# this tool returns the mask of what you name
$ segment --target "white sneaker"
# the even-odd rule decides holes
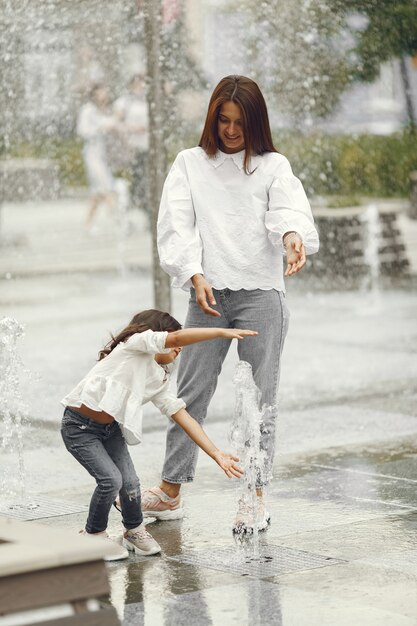
[[[267,510],[262,497],[257,497],[257,519],[258,531],[265,531],[270,524],[271,516]]]
[[[265,530],[270,523],[270,516],[266,508],[262,497],[256,497],[256,511],[253,510],[252,504],[246,497],[241,497],[239,500],[238,509],[232,531],[236,534],[253,534],[255,526],[255,523],[258,532]]]
[[[124,532],[123,544],[128,550],[133,551],[137,554],[143,556],[149,556],[161,552],[161,547],[146,529],[146,528],[143,522],[141,525],[136,528],[127,530]]]
[[[106,541],[111,542],[115,549],[113,554],[109,555],[103,557],[105,561],[109,562],[127,559],[129,557],[129,553],[126,548],[108,535],[106,531],[104,531],[97,533],[89,533],[85,530],[80,530],[79,534],[90,537],[100,539]]]

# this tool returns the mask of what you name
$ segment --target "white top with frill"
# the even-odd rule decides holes
[[[124,342],[119,343],[109,355],[97,362],[79,384],[60,401],[64,406],[79,407],[83,404],[94,411],[103,411],[109,414],[120,424],[124,437],[128,444],[134,445],[142,442],[142,422],[143,416],[142,405],[150,401],[164,414],[169,417],[187,405],[169,390],[169,372],[155,361],[154,355],[158,353],[168,353],[170,349],[164,347],[168,332],[156,332],[149,330],[133,335]]]
[[[100,110],[93,102],[87,102],[81,107],[77,121],[77,132],[79,136],[87,142],[102,142],[107,134],[114,129],[117,124],[115,117],[105,111]]]
[[[228,154],[218,151],[214,157],[209,157],[201,147],[180,151],[166,179],[161,200],[158,222],[158,246],[161,266],[172,278],[172,286],[187,289],[191,286],[190,278],[195,274],[204,274],[211,286],[217,289],[248,290],[261,289],[285,291],[283,275],[283,234],[294,230],[301,235],[307,255],[318,251],[319,242],[309,202],[301,182],[293,173],[289,162],[283,155],[273,152],[252,156],[249,165],[250,175],[244,171],[244,151]]]

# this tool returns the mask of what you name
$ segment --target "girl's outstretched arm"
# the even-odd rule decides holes
[[[255,336],[259,333],[255,331],[230,328],[188,328],[168,333],[165,343],[165,348],[173,348],[180,347],[203,341],[217,338],[240,339],[249,336]]]
[[[196,420],[191,417],[185,409],[181,409],[171,416],[173,420],[180,426],[181,426],[191,439],[222,468],[226,475],[230,478],[234,476],[240,478],[244,471],[235,463],[241,459],[228,453],[223,452],[216,448],[216,447]]]

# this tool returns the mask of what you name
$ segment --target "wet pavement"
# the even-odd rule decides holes
[[[267,497],[272,524],[260,538],[259,560],[253,560],[252,546],[237,545],[230,531],[239,492],[237,482],[227,480],[211,459],[200,453],[196,482],[184,488],[186,516],[182,521],[150,522],[149,529],[164,549],[161,557],[137,557],[107,566],[112,586],[111,600],[125,626],[199,625],[372,626],[416,626],[417,614],[417,292],[411,288],[377,293],[316,291],[294,281],[289,282],[287,299],[292,316],[282,367],[276,464]],[[59,436],[60,399],[91,365],[106,336],[126,323],[134,311],[152,306],[151,279],[145,267],[142,272],[72,273],[14,278],[0,282],[0,314],[16,317],[26,328],[26,337],[20,341],[20,353],[26,369],[24,392],[31,421],[24,429],[25,498],[36,503],[37,496],[84,507],[92,491],[93,481],[65,450]],[[150,407],[146,412],[144,444],[130,449],[143,486],[156,485],[163,460],[165,419]],[[217,445],[228,448],[228,435],[234,405],[232,379],[237,356],[234,347],[227,359],[208,418],[207,431]],[[76,530],[83,526],[85,511],[45,518],[40,522]],[[0,465],[3,480],[17,471],[16,455],[3,450]],[[173,313],[183,322],[188,297],[187,293],[174,293]],[[111,532],[120,533],[119,513],[111,512]]]

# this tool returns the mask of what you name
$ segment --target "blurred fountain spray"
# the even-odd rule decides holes
[[[116,178],[115,183],[115,189],[117,201],[117,216],[118,220],[117,229],[117,246],[119,261],[119,269],[122,278],[126,278],[127,272],[126,252],[129,230],[128,211],[130,203],[129,183],[124,178]]]
[[[244,527],[234,535],[238,544],[242,545],[247,551],[252,550],[252,558],[257,558],[259,554],[259,544],[257,522],[257,503],[256,486],[257,482],[265,483],[265,469],[266,453],[260,447],[261,428],[264,416],[269,409],[266,405],[260,408],[261,393],[253,380],[251,364],[240,360],[236,367],[233,381],[235,386],[235,408],[234,417],[230,432],[230,439],[233,451],[240,459],[240,464],[246,472],[239,481],[239,504],[247,510],[249,523],[253,528],[253,534],[249,535]]]
[[[379,247],[382,234],[382,226],[377,205],[375,204],[370,204],[363,213],[360,218],[364,226],[364,251],[363,249],[364,261],[368,268],[368,272],[364,282],[364,288],[372,294],[373,304],[377,305],[380,297],[380,266]]]
[[[0,409],[0,448],[3,453],[17,456],[17,472],[13,472],[13,467],[8,467],[7,474],[0,476],[0,482],[2,497],[9,498],[17,496],[23,499],[24,493],[24,477],[23,446],[22,423],[27,413],[27,408],[23,401],[21,389],[21,378],[24,371],[22,363],[18,353],[17,341],[24,335],[24,327],[13,318],[5,317],[0,320],[0,396],[1,400]]]

